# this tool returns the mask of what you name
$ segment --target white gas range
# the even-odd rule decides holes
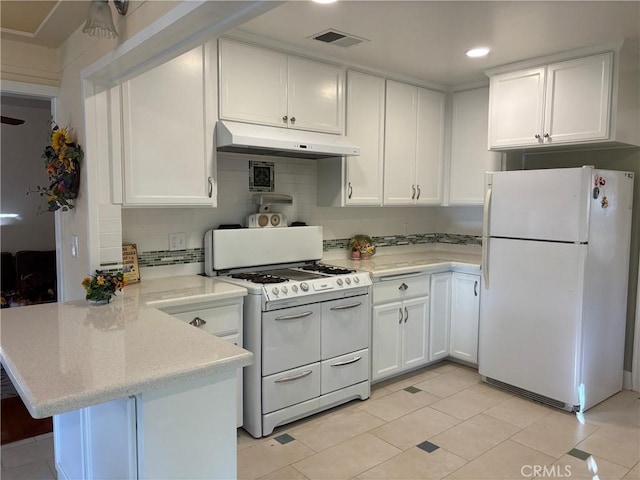
[[[322,255],[322,227],[289,227],[277,229],[210,230],[205,235],[205,274],[247,288],[249,294],[245,297],[243,315],[244,348],[254,352],[255,364],[244,369],[244,428],[256,438],[270,434],[275,427],[357,398],[366,400],[370,393],[369,345],[370,339],[370,279],[369,274],[317,264]]]

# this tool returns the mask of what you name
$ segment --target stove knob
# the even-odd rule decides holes
[[[277,296],[279,294],[279,290],[278,287],[273,287],[272,289],[272,293]]]
[[[347,277],[346,279],[345,277],[345,283],[346,281],[347,285],[350,285],[351,283],[351,279]]]
[[[339,286],[343,286],[343,280],[339,278],[336,281],[336,282]]]
[[[294,284],[292,287],[292,291],[295,293],[299,292],[298,291],[298,286]]]
[[[281,289],[281,290],[283,294],[287,294],[288,292],[288,288],[285,286],[284,285]]]
[[[357,277],[354,277],[354,281],[356,284],[360,283],[360,281],[359,277],[355,276]]]
[[[309,289],[309,287],[307,283],[305,282],[303,282],[300,285],[300,289],[301,287],[302,291],[307,292]]]

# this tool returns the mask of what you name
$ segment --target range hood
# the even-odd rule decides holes
[[[345,156],[356,156],[360,154],[360,148],[352,143],[343,135],[328,134],[283,128],[242,123],[230,121],[218,121],[216,126],[217,144],[217,151],[228,152],[314,159]]]

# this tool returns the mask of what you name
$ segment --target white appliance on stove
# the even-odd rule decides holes
[[[254,353],[255,363],[244,369],[244,429],[257,438],[271,434],[275,427],[355,399],[367,399],[370,394],[370,278],[368,274],[317,264],[322,255],[322,226],[304,226],[287,228],[212,230],[205,233],[205,274],[248,288],[243,310],[244,347]]]

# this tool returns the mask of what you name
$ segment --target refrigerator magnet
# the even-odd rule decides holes
[[[599,196],[600,191],[598,187],[597,186],[593,188],[593,199],[597,199]]]
[[[606,183],[605,179],[602,177],[600,177],[599,180],[599,184],[600,186],[604,186]]]
[[[609,204],[608,201],[607,196],[603,196],[601,202],[602,209],[603,208],[608,208]]]

